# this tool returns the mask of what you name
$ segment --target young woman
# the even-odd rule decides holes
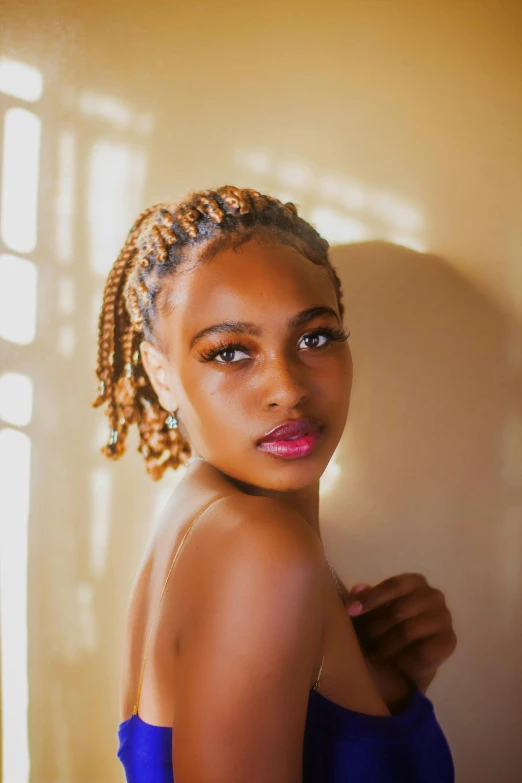
[[[328,243],[287,204],[252,190],[229,187],[190,194],[181,204],[152,206],[139,217],[108,277],[100,317],[97,374],[101,385],[95,407],[106,403],[111,432],[103,453],[114,460],[123,455],[129,426],[136,423],[147,472],[157,481],[167,468],[187,467],[166,508],[161,525],[143,560],[131,596],[123,658],[119,757],[133,783],[316,783],[452,783],[454,776],[451,754],[425,690],[438,664],[453,651],[454,634],[442,594],[417,575],[401,575],[361,593],[372,620],[358,634],[346,610],[347,595],[324,553],[319,526],[319,481],[342,435],[348,413],[353,373],[340,281],[328,258]],[[370,656],[362,639],[381,641],[381,659]],[[394,636],[399,618],[406,627]]]

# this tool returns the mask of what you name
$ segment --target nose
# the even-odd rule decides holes
[[[304,402],[310,396],[310,388],[306,381],[304,367],[297,362],[291,360],[287,357],[274,357],[267,360],[262,382],[264,406],[268,408],[278,407],[283,408],[293,408]]]

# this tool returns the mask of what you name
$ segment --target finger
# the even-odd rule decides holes
[[[426,641],[430,637],[436,636],[441,632],[439,615],[425,614],[420,617],[416,617],[405,621],[392,629],[377,640],[372,642],[371,649],[382,660],[387,658],[400,652],[413,643],[422,640]]]
[[[414,591],[421,586],[428,583],[423,575],[414,573],[405,573],[400,575],[389,578],[378,584],[363,591],[357,595],[357,601],[362,604],[362,612],[370,611]],[[347,607],[356,600],[351,599]]]
[[[362,612],[363,608],[363,604],[359,601],[349,601],[346,606],[348,611],[349,615],[354,616],[358,615]]]
[[[435,615],[439,615],[441,628],[451,623],[451,617],[445,603],[444,595],[439,590],[426,586],[398,599],[383,607],[380,607],[370,614],[366,615],[364,627],[366,633],[370,639],[376,639],[384,635],[392,628],[409,619],[420,616],[426,613]]]
[[[350,596],[351,595],[356,594],[370,587],[370,585],[366,584],[356,584],[356,585],[352,587],[349,591]]]
[[[346,604],[348,612],[351,616],[355,616],[360,614],[363,606],[360,601],[350,601]],[[350,598],[364,590],[368,589],[370,585],[361,583],[352,587],[348,592]]]
[[[391,657],[399,669],[407,671],[411,677],[415,678],[428,676],[434,673],[453,653],[457,644],[457,640],[453,628],[442,634],[415,642]]]

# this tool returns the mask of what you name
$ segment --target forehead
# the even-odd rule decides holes
[[[333,284],[325,268],[312,262],[293,247],[259,241],[254,239],[235,249],[231,248],[218,253],[212,259],[201,264],[191,264],[176,274],[169,296],[170,314],[168,318],[168,330],[175,329],[185,342],[202,327],[225,320],[248,320],[270,328],[284,327],[289,316],[306,307],[323,304],[328,305],[337,310],[337,301]]]

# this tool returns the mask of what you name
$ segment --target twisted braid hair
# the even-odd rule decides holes
[[[99,382],[98,397],[91,403],[94,408],[107,403],[106,412],[110,425],[110,439],[100,452],[109,458],[118,460],[125,451],[129,425],[137,424],[140,439],[138,450],[143,455],[147,472],[153,480],[159,480],[168,467],[175,469],[191,457],[190,445],[178,429],[170,429],[165,425],[169,413],[162,408],[141,361],[139,346],[143,339],[154,343],[154,326],[158,312],[162,312],[162,292],[166,291],[165,279],[172,276],[191,250],[197,246],[196,258],[209,258],[227,247],[240,245],[254,236],[262,236],[294,247],[312,262],[325,267],[335,288],[341,319],[344,313],[340,280],[328,257],[328,242],[308,223],[300,217],[294,204],[285,203],[251,189],[225,187],[191,193],[179,204],[157,204],[144,211],[132,226],[125,243],[106,280],[98,327],[98,348],[96,372]]]

